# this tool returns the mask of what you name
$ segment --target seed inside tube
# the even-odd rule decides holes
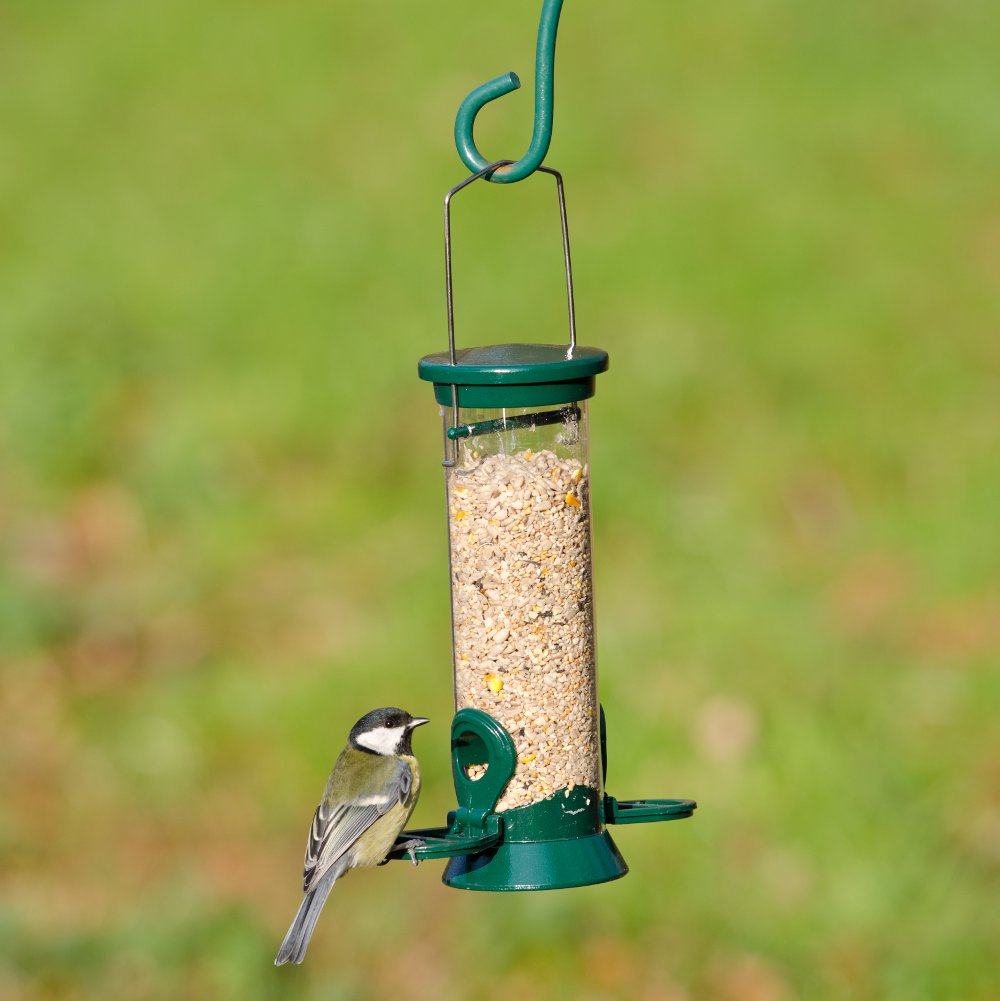
[[[456,709],[470,706],[487,712],[511,733],[517,754],[516,773],[496,805],[500,812],[541,801],[578,785],[599,791],[601,786],[597,712],[587,468],[575,459],[563,459],[550,450],[526,450],[510,454],[474,455],[447,471],[451,512],[464,511],[464,529],[451,520],[452,593],[455,652]]]

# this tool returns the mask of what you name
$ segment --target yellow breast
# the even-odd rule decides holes
[[[406,801],[393,806],[388,812],[363,833],[354,845],[352,868],[376,866],[383,861],[413,812],[420,791],[420,773],[416,759],[410,755],[401,757],[411,769],[412,783]]]

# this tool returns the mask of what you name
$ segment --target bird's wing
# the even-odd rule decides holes
[[[395,806],[405,803],[412,785],[412,772],[405,762],[394,761],[395,768],[381,788],[371,794],[347,802],[331,803],[324,799],[315,812],[309,836],[305,858],[303,884],[305,893],[349,850],[367,829]]]

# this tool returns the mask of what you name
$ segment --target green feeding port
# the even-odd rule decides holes
[[[566,789],[541,802],[509,810],[498,816],[502,824],[502,835],[498,843],[480,852],[451,858],[443,878],[447,885],[462,889],[504,891],[564,888],[604,882],[621,877],[629,870],[602,823],[602,802],[597,789],[578,786],[571,790]],[[501,768],[510,755],[490,740],[476,740],[477,754],[467,757],[468,765],[453,759],[456,788],[463,788],[482,806],[492,794],[492,788],[481,800],[475,787],[486,780],[495,763]],[[452,733],[453,750],[463,736],[480,725],[479,717],[486,716],[495,727],[493,718],[475,709],[464,709],[457,714]],[[471,783],[466,774],[469,766],[487,764],[485,774],[477,781]],[[496,782],[493,787],[503,789],[507,782]],[[488,807],[491,814],[497,804],[495,799]],[[513,777],[514,769],[510,768],[506,779]]]
[[[461,889],[503,891],[554,889],[602,883],[623,877],[629,870],[607,827],[689,818],[697,805],[689,799],[619,801],[604,791],[607,762],[606,728],[597,688],[591,531],[588,399],[594,394],[596,377],[608,368],[608,354],[600,349],[560,345],[508,344],[466,349],[424,357],[418,370],[443,408],[456,711],[451,732],[451,760],[457,803],[443,827],[403,832],[398,843],[421,839],[415,858],[448,858],[443,882]],[[410,857],[400,846],[390,857]]]
[[[626,875],[628,868],[605,825],[659,822],[690,817],[696,808],[695,801],[678,799],[621,801],[586,787],[562,790],[543,802],[501,813],[495,812],[498,799],[515,771],[516,753],[510,734],[485,712],[466,708],[457,712],[452,724],[451,745],[454,783],[459,806],[449,814],[446,827],[412,830],[402,833],[390,858],[449,859],[443,878],[446,885],[463,889],[501,892],[568,888],[607,882]],[[468,769],[486,765],[482,778],[470,779]],[[601,713],[602,751],[606,746],[603,709]],[[402,847],[417,838],[424,845],[413,849]]]

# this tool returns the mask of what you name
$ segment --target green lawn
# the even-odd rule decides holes
[[[435,720],[416,740],[426,779],[416,825],[440,824],[452,801],[446,739],[452,707],[440,419],[415,361],[445,346],[440,196],[466,174],[450,141],[455,108],[476,83],[516,68],[527,88],[486,108],[476,138],[486,154],[517,157],[528,143],[537,3],[520,5],[11,0],[0,17],[0,990],[3,1001],[208,998],[420,1001],[447,998],[673,1001],[998,1001],[1000,928],[1000,195],[1000,7],[987,0],[888,0],[884,3],[566,4],[560,37],[555,138],[548,162],[566,173],[581,340],[611,351],[591,415],[602,700],[609,716],[611,793],[698,798],[696,819],[615,834],[633,874],[614,885],[551,894],[477,895],[444,889],[437,862],[354,874],[335,889],[303,968],[273,970],[272,957],[298,903],[301,855],[310,814],[349,725],[368,708],[395,703]],[[478,185],[456,203],[456,315],[462,344],[565,337],[557,216],[549,178],[511,186]]]

